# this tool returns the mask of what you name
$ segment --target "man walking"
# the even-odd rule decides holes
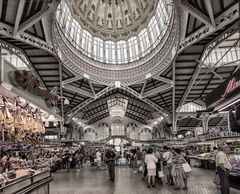
[[[222,147],[221,151],[218,152],[216,156],[216,162],[217,170],[219,175],[221,187],[221,194],[229,194],[230,192],[229,174],[229,170],[233,169],[228,159],[227,154],[231,153],[230,152],[230,147],[226,145]]]
[[[110,147],[107,151],[105,157],[106,162],[108,167],[110,178],[111,181],[114,181],[115,179],[115,163],[116,155],[114,151],[113,152],[113,148]]]

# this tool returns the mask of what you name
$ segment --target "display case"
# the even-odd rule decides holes
[[[0,194],[13,194],[11,193],[26,194],[30,193],[33,194],[48,194],[50,193],[49,189],[49,185],[50,183],[53,179],[50,172],[48,171],[36,172],[35,174],[31,175],[30,175],[26,172],[21,171],[23,172],[19,173],[21,172],[17,172],[16,177],[12,179],[7,179],[5,185],[1,186],[0,189]]]
[[[231,187],[235,188],[240,190],[240,154],[234,154],[229,157],[229,160],[232,166],[232,170],[230,171],[230,175],[229,180],[230,178],[230,183]]]

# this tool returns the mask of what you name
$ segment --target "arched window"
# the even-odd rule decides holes
[[[139,59],[139,50],[137,38],[135,35],[134,37],[132,37],[128,40],[129,52],[129,62],[135,61],[135,60]]]
[[[127,137],[128,137],[132,139],[138,139],[138,129],[137,124],[136,124],[132,122],[130,123],[128,123],[127,126]]]
[[[89,128],[85,130],[84,135],[84,140],[91,141],[95,140],[96,138],[96,134],[94,129],[90,128]]]
[[[109,137],[109,127],[107,123],[100,123],[98,126],[98,139],[105,139]]]
[[[104,62],[104,43],[102,39],[97,37],[94,38],[93,47],[93,56],[95,60],[100,60],[98,61]]]
[[[114,136],[124,136],[125,134],[124,129],[124,125],[121,118],[117,117],[114,117],[111,125],[111,135]]]
[[[146,141],[147,140],[151,140],[152,138],[151,130],[147,128],[145,128],[141,130],[139,135],[139,139],[142,140]]]
[[[106,41],[105,44],[105,50],[106,54],[105,55],[106,63],[114,63],[114,62],[116,59],[115,47],[115,43],[112,41]]]

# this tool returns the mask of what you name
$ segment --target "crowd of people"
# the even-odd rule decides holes
[[[186,172],[184,170],[183,165],[188,162],[184,159],[184,154],[179,148],[171,149],[165,146],[163,152],[157,150],[153,150],[152,148],[140,150],[139,148],[130,151],[129,163],[132,168],[134,173],[138,172],[143,174],[143,180],[147,179],[148,188],[155,187],[155,183],[156,181],[164,185],[174,185],[176,191],[181,189],[188,190],[187,180],[190,174],[190,171]]]
[[[175,186],[175,190],[181,190],[179,189],[188,190],[188,179],[191,173],[191,169],[184,157],[186,153],[178,148],[163,147],[163,150],[151,149],[153,148],[146,149],[134,148],[136,149],[127,150],[122,153],[117,152],[113,147],[110,146],[105,149],[90,149],[86,150],[82,149],[78,149],[72,152],[62,150],[57,152],[39,151],[35,153],[34,151],[24,152],[16,154],[15,152],[1,152],[0,159],[0,173],[6,172],[16,168],[16,164],[19,163],[19,167],[30,167],[35,166],[40,163],[48,163],[49,166],[52,172],[63,170],[68,172],[73,168],[78,174],[83,165],[87,160],[90,162],[90,166],[95,166],[97,170],[101,170],[103,166],[108,168],[111,182],[115,180],[115,167],[118,163],[119,156],[121,156],[127,160],[127,164],[133,169],[133,173],[142,173],[142,180],[146,180],[148,188],[155,187],[156,182],[164,185]],[[227,156],[230,152],[230,149],[227,145],[220,148],[214,148],[213,155],[216,162],[216,175],[220,181],[222,194],[228,194],[230,186],[229,181],[229,171],[232,168]]]

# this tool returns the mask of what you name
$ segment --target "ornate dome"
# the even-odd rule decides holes
[[[178,27],[172,0],[69,0],[62,0],[56,15],[56,24],[53,30],[54,42],[59,56],[67,67],[76,73],[87,77],[96,82],[111,85],[116,81],[125,82],[126,86],[144,80],[148,77],[163,71],[170,63],[175,54],[178,39],[177,34]]]
[[[74,17],[79,21],[82,28],[90,32],[94,36],[100,37],[104,40],[114,40],[112,41],[121,40],[125,40],[132,36],[137,34],[140,30],[147,26],[148,23],[154,14],[157,6],[158,1],[154,0],[72,0],[70,1],[66,1],[69,7],[72,11]]]

